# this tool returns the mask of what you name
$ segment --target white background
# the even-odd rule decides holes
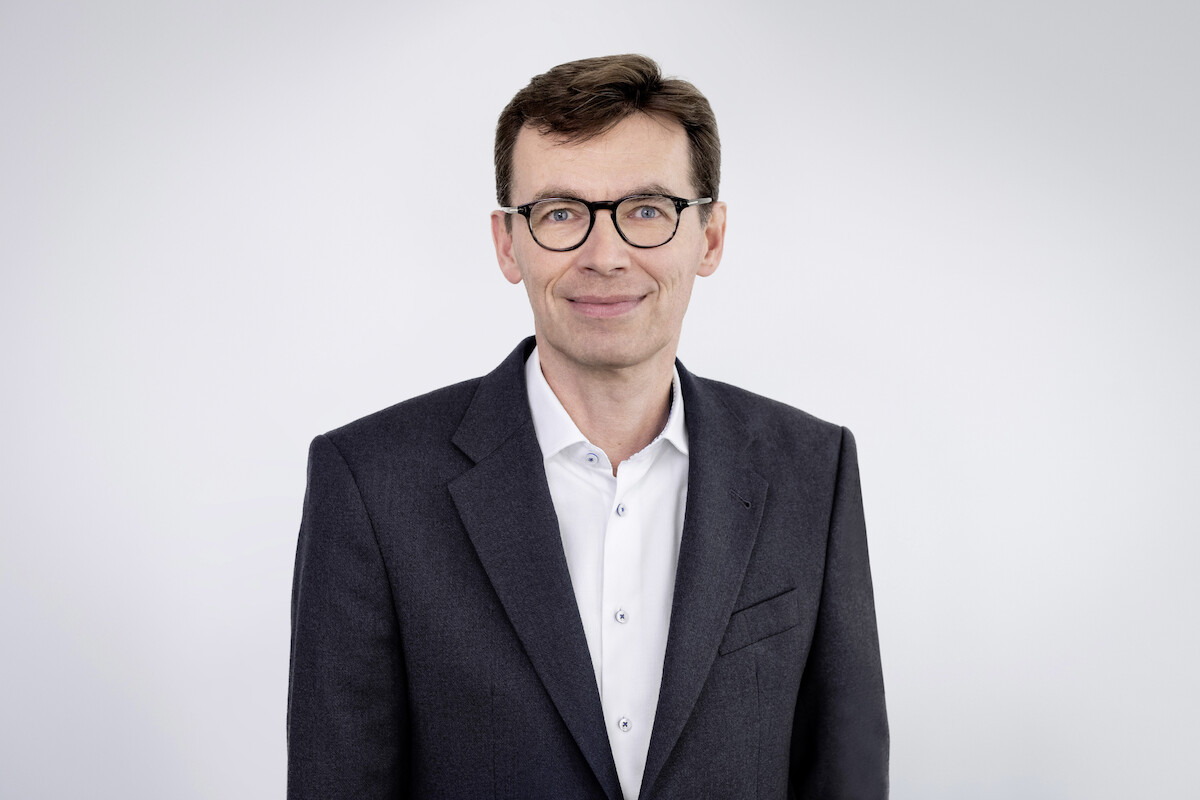
[[[643,51],[708,94],[721,124],[729,237],[722,269],[697,285],[680,355],[692,371],[742,385],[853,428],[859,442],[892,731],[894,800],[1195,797],[1199,732],[1200,324],[1200,10],[1189,2],[618,3],[149,2],[6,2],[0,3],[0,409],[4,433],[0,469],[0,796],[7,798],[262,798],[283,796],[290,581],[310,437],[406,397],[489,370],[532,328],[523,290],[502,280],[489,242],[494,118],[530,76],[571,58]]]

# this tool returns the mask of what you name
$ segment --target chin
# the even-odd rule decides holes
[[[640,325],[566,326],[553,326],[546,330],[535,330],[541,351],[554,350],[564,363],[574,364],[583,369],[604,370],[628,369],[653,360],[665,349],[672,351],[673,337],[663,335],[652,326]]]
[[[637,366],[650,360],[660,348],[650,346],[640,343],[628,336],[622,337],[607,337],[599,341],[580,342],[562,352],[573,362],[588,368],[607,370],[624,369]]]

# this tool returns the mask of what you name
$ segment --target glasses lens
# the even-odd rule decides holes
[[[669,241],[675,233],[679,216],[674,201],[661,195],[648,195],[627,198],[618,205],[615,211],[614,220],[625,237],[630,243],[642,247],[656,247]]]
[[[579,201],[552,199],[535,203],[530,210],[529,221],[531,230],[536,240],[544,247],[560,250],[569,249],[581,243],[587,234],[590,220],[588,207]]]

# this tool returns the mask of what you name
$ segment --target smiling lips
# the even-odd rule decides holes
[[[644,299],[644,295],[615,295],[613,296],[581,296],[568,299],[574,309],[585,316],[597,318],[609,318],[619,316],[632,310]]]

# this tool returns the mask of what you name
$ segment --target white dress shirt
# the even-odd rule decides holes
[[[615,475],[605,451],[589,443],[569,416],[543,376],[536,346],[526,362],[527,393],[572,584],[598,685],[608,736],[625,800],[636,800],[639,793],[660,689],[687,493],[688,447],[678,372],[673,375],[671,408],[664,430],[645,448],[619,464]]]

